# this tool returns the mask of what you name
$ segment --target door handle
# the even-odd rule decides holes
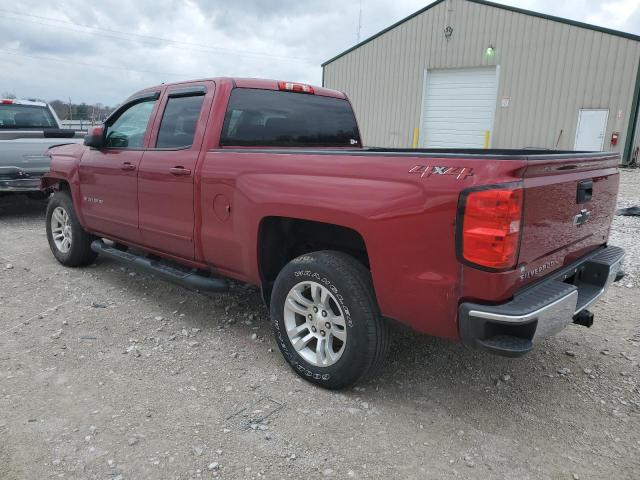
[[[129,162],[124,162],[121,167],[122,170],[127,171],[131,171],[136,170],[136,166],[132,164]]]
[[[191,170],[180,166],[176,167],[174,167],[170,168],[170,173],[176,176],[187,176],[191,175]]]

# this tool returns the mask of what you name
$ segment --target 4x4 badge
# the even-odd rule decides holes
[[[420,174],[420,178],[428,177],[435,175],[451,175],[456,177],[456,180],[463,180],[474,175],[473,168],[463,167],[432,166],[417,165],[408,171],[411,173]]]

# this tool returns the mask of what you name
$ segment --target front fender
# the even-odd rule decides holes
[[[85,224],[80,200],[81,198],[80,189],[79,166],[82,156],[86,150],[86,146],[78,144],[66,144],[59,146],[53,147],[46,153],[51,159],[51,166],[49,172],[42,177],[40,187],[42,191],[61,190],[65,189],[62,185],[67,185],[73,201],[76,215],[84,228]]]

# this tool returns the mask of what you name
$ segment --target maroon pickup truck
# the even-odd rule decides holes
[[[391,150],[362,147],[357,123],[348,99],[341,92],[295,83],[248,79],[219,78],[151,87],[128,98],[100,128],[94,128],[83,144],[51,148],[51,171],[42,179],[42,188],[51,193],[45,222],[51,251],[61,264],[72,267],[89,264],[100,254],[199,291],[224,292],[229,278],[259,286],[270,311],[274,334],[283,355],[299,376],[327,388],[343,388],[372,374],[381,363],[387,348],[391,322],[400,322],[421,333],[458,340],[476,348],[506,356],[520,356],[530,351],[537,342],[573,323],[590,326],[594,319],[588,308],[615,281],[622,277],[623,249],[607,245],[619,184],[617,154],[521,150]]]

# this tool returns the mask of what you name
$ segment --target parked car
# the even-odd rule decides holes
[[[46,103],[37,101],[6,99],[0,99],[0,193],[17,193],[40,194],[40,177],[49,170],[50,159],[45,153],[53,145],[64,143],[81,143],[85,133],[62,128],[60,122],[53,109]]]
[[[227,290],[226,277],[259,286],[270,311],[275,338],[284,357],[299,376],[327,388],[343,388],[372,374],[381,364],[388,346],[390,322],[397,321],[423,333],[453,340],[500,355],[519,356],[528,353],[537,342],[573,323],[590,326],[594,316],[587,310],[615,280],[621,278],[622,249],[607,244],[619,187],[618,154],[522,150],[418,150],[363,148],[357,122],[348,99],[341,92],[295,83],[248,79],[218,79],[162,85],[143,90],[130,97],[108,119],[103,128],[94,128],[83,144],[51,148],[52,166],[41,182],[44,190],[53,192],[47,211],[46,228],[51,251],[61,264],[72,267],[89,264],[100,254],[195,289],[217,292]]]

